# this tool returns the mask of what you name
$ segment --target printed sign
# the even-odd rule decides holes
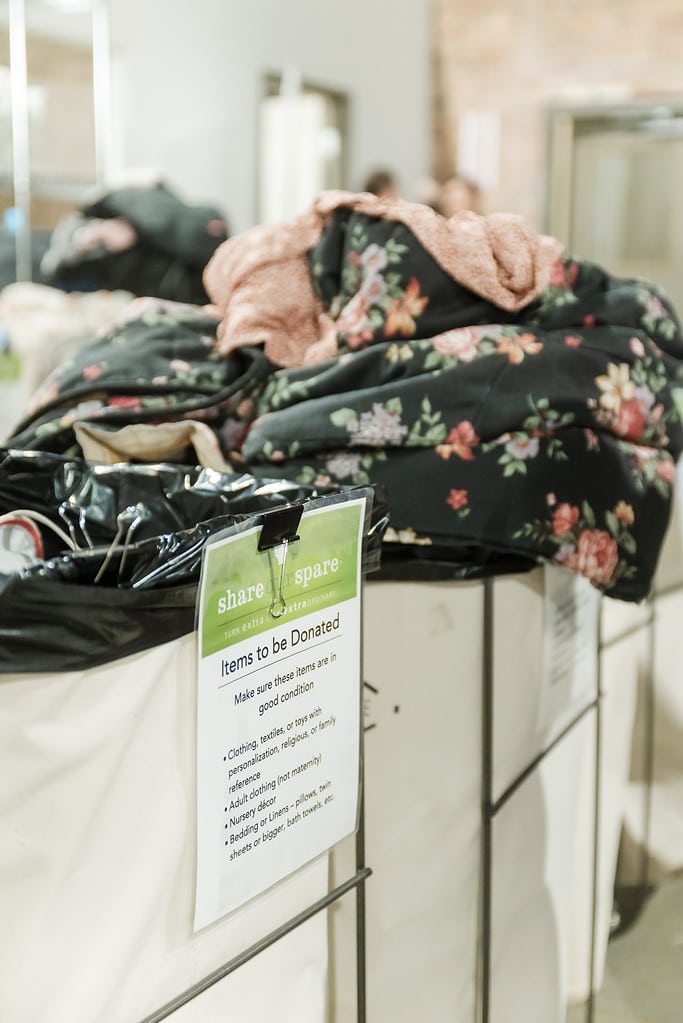
[[[205,549],[199,604],[197,796],[198,856],[195,929],[202,928],[252,898],[325,851],[356,829],[358,806],[360,719],[361,558],[366,499],[362,497],[322,506],[310,505],[301,518],[298,541],[259,553],[260,526],[216,539]]]
[[[541,713],[541,725],[558,720],[558,715],[582,704],[585,700],[595,696],[597,691],[597,643],[600,594],[588,581],[561,567],[546,565],[545,572],[544,686]]]

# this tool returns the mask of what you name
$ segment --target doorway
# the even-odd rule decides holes
[[[662,287],[678,310],[683,309],[683,102],[578,110],[556,109],[550,113],[547,230],[564,242],[569,253],[598,263],[616,277],[642,277]]]

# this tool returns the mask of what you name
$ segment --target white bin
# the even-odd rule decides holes
[[[683,868],[683,671],[683,645],[681,639],[681,624],[683,620],[683,588],[655,596],[653,664],[651,677],[641,690],[640,710],[634,733],[634,745],[631,777],[626,796],[624,836],[619,875],[620,885],[655,884]],[[652,721],[645,709],[649,698],[652,702]]]
[[[493,829],[490,1022],[499,1023],[565,1023],[572,947],[570,940],[574,894],[571,882],[575,865],[574,840],[579,814],[579,789],[577,782],[577,765],[585,762],[595,727],[596,709],[592,708],[537,765],[494,818]],[[583,950],[587,958],[590,948],[587,944]]]
[[[594,939],[592,988],[598,991],[602,985],[612,909],[617,856],[626,805],[631,746],[639,681],[648,668],[649,644],[649,610],[646,606],[633,609],[627,605],[604,601],[603,606],[601,669],[602,704],[600,718],[600,758],[597,767],[599,784],[598,807],[598,843],[595,843],[595,811],[597,740],[597,727],[591,729],[580,775],[580,811],[572,847],[575,863],[575,882],[570,933],[572,937],[569,972],[569,993],[571,1002],[585,1002],[591,993],[590,961],[591,946]],[[597,881],[594,900],[593,891],[595,868]]]
[[[136,1023],[324,895],[328,889],[328,859],[324,856],[252,902],[197,934],[192,934],[195,857],[195,636],[191,635],[143,653],[87,671],[27,676],[0,676],[0,1012],[2,1023]],[[323,1023],[327,967],[326,918],[322,912],[300,928],[175,1015],[179,1023],[242,1020],[252,1023]]]
[[[366,689],[366,861],[374,872],[367,884],[367,998],[369,1022],[411,1023],[417,1017],[451,1023],[475,1023],[482,994],[477,968],[482,938],[482,700],[484,645],[484,583],[387,583],[369,580],[365,590],[364,650]],[[493,582],[493,798],[510,795],[493,821],[493,877],[491,1023],[525,1020],[563,1023],[571,943],[569,906],[574,893],[572,837],[577,825],[580,769],[587,755],[589,724],[596,695],[595,682],[546,693],[543,663],[544,572],[540,569],[526,575],[496,578]],[[355,920],[352,908],[340,903],[331,913],[331,1023],[354,1023],[353,966],[348,953]],[[539,950],[532,983],[527,972],[511,982],[522,947]],[[331,854],[337,876],[348,873],[352,849],[349,843]],[[509,927],[518,897],[527,905],[544,906],[543,913],[526,914]],[[515,837],[534,851],[533,858],[520,862]],[[515,1016],[504,1015],[503,1003],[515,1005]],[[528,769],[532,773],[517,790],[513,786]],[[544,826],[539,833],[538,807],[544,808]],[[528,799],[541,784],[542,797]],[[555,940],[547,942],[549,919]]]
[[[648,672],[641,678],[634,731],[629,785],[626,793],[624,831],[617,878],[621,886],[646,886],[655,884],[683,868],[683,758],[681,736],[683,729],[683,647],[681,641],[681,622],[683,618],[683,503],[677,494],[653,586],[653,626],[651,660]],[[677,467],[677,486],[683,487],[683,460]]]

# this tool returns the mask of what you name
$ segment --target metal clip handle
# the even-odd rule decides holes
[[[269,610],[271,617],[276,618],[282,617],[285,614],[287,607],[284,595],[284,583],[287,554],[289,544],[289,540],[285,539],[281,543],[282,553],[278,555],[275,548],[268,548],[268,555],[271,578],[271,582],[273,597]],[[278,560],[280,564],[279,584],[276,590],[273,560]]]

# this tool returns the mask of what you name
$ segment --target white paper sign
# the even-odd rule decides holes
[[[559,567],[549,565],[545,567],[544,642],[544,687],[541,708],[541,724],[546,725],[556,721],[563,711],[570,709],[589,694],[596,693],[597,681],[597,659],[598,619],[600,596],[587,580]]]
[[[358,810],[360,714],[361,554],[366,499],[362,498],[305,511],[298,529],[299,540],[287,546],[283,569],[282,548],[259,553],[260,526],[207,545],[202,572],[199,612],[197,791],[197,869],[195,930],[202,928],[257,895],[325,851],[355,830]],[[272,618],[269,608],[279,593],[281,575],[286,610],[281,618]]]

